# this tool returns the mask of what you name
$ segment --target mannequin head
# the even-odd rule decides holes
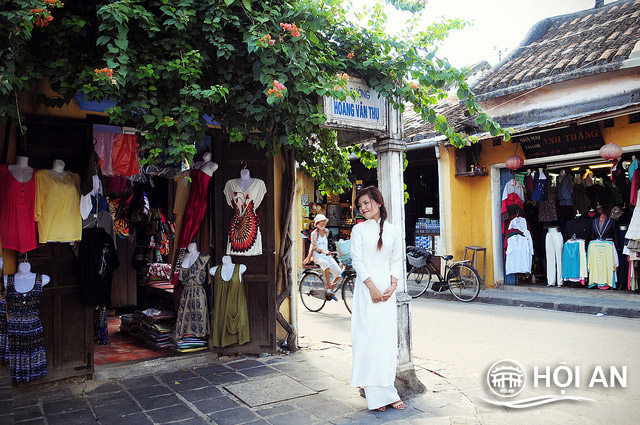
[[[60,172],[64,171],[65,167],[65,162],[59,159],[55,159],[53,162],[53,170],[56,171]]]
[[[203,160],[204,162],[208,162],[211,161],[211,153],[209,152],[205,152],[203,155]]]
[[[226,255],[222,257],[222,264],[224,265],[228,265],[232,264],[232,258],[230,256]]]
[[[21,167],[27,167],[29,158],[25,156],[17,156],[16,159],[16,165],[17,165]]]
[[[19,264],[18,269],[18,273],[23,274],[27,274],[31,272],[31,267],[30,263],[26,262],[23,262]]]
[[[187,248],[188,251],[193,254],[198,253],[198,248],[196,243],[190,243]]]

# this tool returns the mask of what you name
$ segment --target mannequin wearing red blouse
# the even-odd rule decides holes
[[[0,235],[3,247],[21,252],[31,251],[37,247],[37,229],[34,215],[36,186],[34,175],[36,170],[28,165],[28,157],[18,156],[15,164],[9,165],[0,165]]]

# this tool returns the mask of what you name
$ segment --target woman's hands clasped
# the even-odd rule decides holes
[[[368,288],[370,292],[371,299],[373,303],[386,302],[391,296],[397,287],[397,283],[391,282],[390,286],[382,294],[380,291],[370,279],[365,280],[365,284]]]

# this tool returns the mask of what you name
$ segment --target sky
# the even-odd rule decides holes
[[[449,59],[450,63],[456,67],[470,66],[486,59],[492,66],[498,64],[500,50],[503,58],[523,41],[525,36],[534,24],[545,18],[593,8],[596,0],[428,0],[425,26],[442,16],[449,18],[457,18],[469,21],[474,24],[460,31],[453,31],[440,50],[440,55]],[[393,28],[401,28],[404,20],[397,12],[388,13],[389,19],[389,28],[393,33]],[[614,0],[605,0],[605,5],[610,3]],[[354,0],[356,4],[366,0]]]

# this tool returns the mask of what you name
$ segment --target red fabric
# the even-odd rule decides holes
[[[510,193],[505,200],[502,201],[501,210],[501,214],[503,214],[507,212],[507,207],[511,205],[517,204],[522,210],[523,208],[523,202],[521,198],[515,193]]]
[[[0,235],[2,247],[23,252],[29,251],[37,248],[37,229],[35,219],[35,194],[36,190],[35,175],[36,169],[34,169],[34,175],[27,183],[22,183],[15,179],[9,171],[8,165],[0,165]]]
[[[640,188],[640,173],[634,171],[631,184],[631,188],[630,203],[632,205],[636,205],[638,191]]]
[[[186,202],[182,224],[177,243],[175,247],[177,251],[187,246],[191,241],[197,232],[206,212],[208,187],[212,177],[198,169],[192,169],[190,175],[192,182],[189,196]],[[177,285],[179,270],[182,264],[175,264],[172,279],[173,285]],[[179,295],[181,292],[181,287],[174,290],[174,299],[179,303]],[[177,259],[182,256],[176,255]]]
[[[120,134],[114,144],[112,153],[113,169],[113,175],[128,176],[136,175],[140,173],[138,162],[136,136],[128,134]]]

